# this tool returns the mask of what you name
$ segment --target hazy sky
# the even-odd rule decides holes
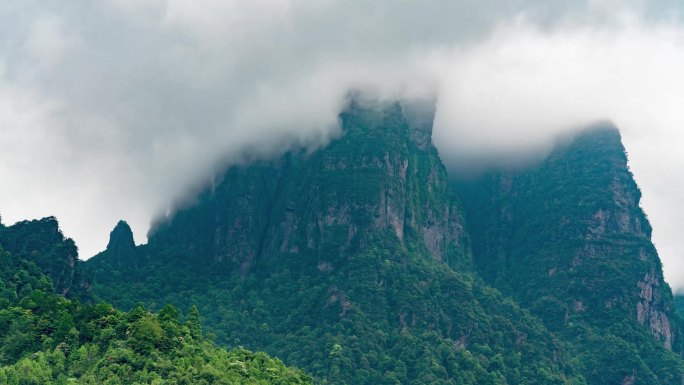
[[[51,215],[57,216],[66,235],[75,238],[84,259],[105,248],[109,232],[120,218],[131,223],[138,242],[143,242],[152,217],[167,210],[179,196],[212,174],[216,165],[238,160],[245,151],[265,153],[284,150],[291,144],[323,145],[336,130],[336,117],[349,89],[363,89],[387,99],[433,95],[439,98],[434,138],[444,159],[452,167],[468,157],[538,151],[555,135],[599,119],[612,119],[622,130],[632,169],[644,193],[643,205],[654,227],[654,239],[664,262],[666,278],[675,289],[684,289],[684,237],[679,229],[684,220],[684,48],[684,25],[680,0],[661,1],[415,0],[101,0],[4,0],[0,6],[0,211],[4,224]]]

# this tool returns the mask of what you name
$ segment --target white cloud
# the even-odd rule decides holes
[[[26,42],[26,47],[31,55],[34,56],[36,62],[45,65],[53,65],[60,62],[74,49],[80,44],[81,39],[72,32],[68,31],[62,19],[53,15],[44,15],[36,17],[31,24],[30,33]]]
[[[623,128],[632,166],[644,193],[644,203],[655,228],[655,238],[665,263],[667,276],[674,286],[684,288],[684,263],[677,261],[684,248],[675,232],[684,215],[678,200],[683,188],[676,177],[684,158],[678,154],[682,139],[679,105],[684,98],[680,65],[684,60],[682,24],[677,21],[677,10],[663,2],[500,0],[467,1],[355,0],[266,0],[250,1],[110,0],[105,2],[14,0],[0,11],[0,205],[5,222],[56,214],[68,236],[75,237],[84,258],[105,247],[109,231],[120,217],[132,223],[137,240],[142,243],[150,218],[211,173],[220,162],[235,160],[246,147],[268,152],[296,142],[320,146],[335,132],[336,116],[350,87],[370,89],[385,98],[438,93],[439,107],[435,135],[443,157],[453,165],[465,155],[496,154],[542,148],[554,134],[595,119],[610,118]]]
[[[502,27],[490,38],[468,49],[458,51],[442,62],[447,68],[436,71],[445,74],[441,90],[435,138],[442,151],[442,157],[455,168],[473,158],[491,157],[499,161],[507,161],[500,153],[519,154],[534,149],[545,149],[557,134],[596,120],[610,119],[620,127],[629,156],[630,166],[643,192],[643,205],[654,228],[653,237],[661,255],[667,280],[678,290],[684,289],[684,239],[680,236],[679,224],[684,223],[684,184],[681,180],[684,167],[684,116],[680,107],[684,99],[684,28],[678,24],[649,25],[626,17],[620,24],[606,29],[590,26],[544,31],[525,23]]]

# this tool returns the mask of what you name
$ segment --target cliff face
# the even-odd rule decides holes
[[[651,228],[639,204],[640,192],[627,166],[627,160],[618,130],[613,127],[597,127],[578,135],[571,143],[560,146],[541,164],[529,170],[491,174],[477,182],[461,186],[468,211],[473,237],[476,262],[485,277],[498,286],[514,294],[524,303],[534,308],[535,302],[546,297],[558,298],[565,312],[561,324],[566,325],[574,314],[592,321],[598,315],[612,319],[626,315],[649,329],[668,349],[672,349],[676,333],[672,324],[674,308],[671,293],[663,279],[661,265],[654,246],[650,240]]]
[[[662,276],[660,263],[650,237],[651,228],[639,205],[640,193],[631,175],[618,131],[613,127],[600,127],[584,132],[553,151],[545,161],[524,170],[491,173],[476,181],[455,183],[457,194],[452,193],[445,169],[430,139],[434,110],[418,105],[352,105],[340,116],[342,135],[317,151],[291,151],[278,158],[230,167],[185,207],[159,222],[150,232],[148,245],[134,247],[126,225],[117,224],[107,250],[86,262],[96,277],[95,295],[128,309],[141,300],[152,306],[198,304],[218,342],[264,350],[335,384],[418,383],[499,383],[618,384],[622,383],[681,384],[684,367],[680,358],[669,350],[680,351],[678,318],[673,311],[671,293]],[[506,299],[491,284],[516,301]],[[519,305],[543,319],[543,324]]]
[[[159,224],[150,235],[150,246],[176,244],[193,259],[212,264],[220,264],[229,271],[238,269],[244,273],[260,265],[265,268],[277,267],[282,260],[294,259],[327,270],[332,269],[366,244],[369,234],[387,231],[408,247],[425,248],[433,258],[457,266],[469,266],[471,262],[461,213],[449,196],[446,171],[430,141],[432,115],[419,107],[395,105],[357,108],[353,106],[341,115],[344,134],[323,150],[312,153],[301,151],[290,152],[279,159],[230,168],[218,181],[201,195],[199,204],[175,215]]]
[[[508,171],[489,174],[476,181],[458,183],[458,188],[465,203],[473,244],[475,262],[483,276],[497,287],[513,296],[544,319],[553,330],[564,333],[579,323],[603,329],[628,320],[642,326],[667,349],[679,351],[678,321],[670,289],[663,279],[661,264],[651,238],[651,227],[639,204],[641,194],[627,166],[627,159],[617,128],[605,125],[592,128],[577,135],[571,142],[560,145],[543,163],[521,171]]]
[[[55,292],[73,298],[87,300],[92,285],[90,277],[83,274],[78,264],[78,253],[77,248],[73,240],[69,238],[65,238],[59,228],[57,220],[53,216],[37,220],[19,222],[12,226],[6,227],[0,224],[0,246],[18,258],[35,263],[52,281]]]
[[[367,384],[390,383],[433,384],[551,382],[567,384],[578,375],[564,351],[564,346],[533,317],[470,275],[474,268],[460,204],[451,192],[445,169],[430,139],[434,109],[413,105],[362,105],[353,103],[340,116],[342,135],[316,152],[292,151],[277,159],[231,167],[204,190],[192,204],[159,223],[150,233],[150,243],[136,248],[126,260],[136,261],[117,268],[119,256],[110,249],[86,262],[96,276],[95,294],[126,308],[141,300],[152,305],[197,303],[209,329],[220,343],[263,349],[291,364],[296,364],[332,384]]]

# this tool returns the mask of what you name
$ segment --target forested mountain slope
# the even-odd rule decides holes
[[[544,320],[547,327],[564,339],[572,342],[587,368],[587,379],[594,383],[610,383],[614,378],[637,379],[639,383],[678,383],[681,379],[681,363],[669,349],[681,354],[682,346],[679,317],[675,310],[671,290],[663,278],[661,264],[651,239],[651,227],[639,204],[641,194],[627,166],[627,160],[618,129],[609,124],[600,124],[559,145],[542,163],[522,170],[491,173],[475,181],[457,183],[457,188],[466,208],[475,264],[485,280],[516,300]]]
[[[353,102],[341,116],[342,135],[317,152],[291,151],[278,158],[232,166],[208,185],[194,200],[152,228],[148,245],[135,247],[128,225],[121,221],[114,230],[107,250],[86,262],[95,277],[94,294],[126,309],[141,301],[156,309],[165,304],[197,303],[218,343],[266,351],[333,384],[619,384],[680,385],[683,377],[679,323],[654,245],[650,241],[650,226],[639,205],[640,193],[629,171],[618,131],[612,127],[593,128],[565,141],[543,161],[524,170],[492,173],[470,182],[450,182],[431,140],[432,115],[423,108],[405,104],[369,105]]]
[[[104,384],[312,384],[312,379],[297,370],[286,368],[280,361],[271,359],[263,353],[252,353],[243,349],[228,351],[216,347],[203,337],[199,312],[192,306],[187,317],[182,317],[174,307],[166,306],[158,313],[151,313],[140,305],[127,313],[115,309],[109,304],[84,305],[54,293],[53,283],[36,264],[8,253],[0,246],[0,385]],[[30,249],[38,249],[46,243],[37,239],[41,236],[55,237],[53,233],[38,233],[27,240],[18,235],[12,239]],[[49,256],[59,255],[59,248]],[[41,260],[46,257],[33,256]]]
[[[133,249],[126,224],[117,225],[107,250],[86,263],[96,277],[95,294],[127,309],[140,300],[155,308],[167,302],[175,304],[197,303],[218,343],[268,351],[292,365],[298,365],[331,384],[584,384],[567,352],[567,347],[524,310],[473,276],[473,263],[461,205],[449,189],[446,171],[431,141],[432,113],[410,105],[352,105],[341,115],[342,135],[324,148],[314,152],[293,151],[275,159],[231,167],[197,197],[196,201],[161,222],[150,233],[149,244]]]
[[[81,270],[78,261],[78,251],[73,239],[63,237],[55,217],[48,217],[38,220],[22,221],[10,226],[5,226],[0,223],[0,244],[7,251],[18,258],[35,263],[52,281],[56,293],[64,295],[69,298],[76,298],[82,300],[88,300],[92,283],[90,277]]]
[[[684,297],[681,293],[679,293],[674,296],[675,306],[679,313],[680,317],[684,314]]]

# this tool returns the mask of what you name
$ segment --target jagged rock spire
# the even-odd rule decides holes
[[[110,233],[110,238],[107,247],[107,251],[117,254],[122,254],[134,250],[135,244],[132,231],[127,222],[120,220],[115,227]]]

